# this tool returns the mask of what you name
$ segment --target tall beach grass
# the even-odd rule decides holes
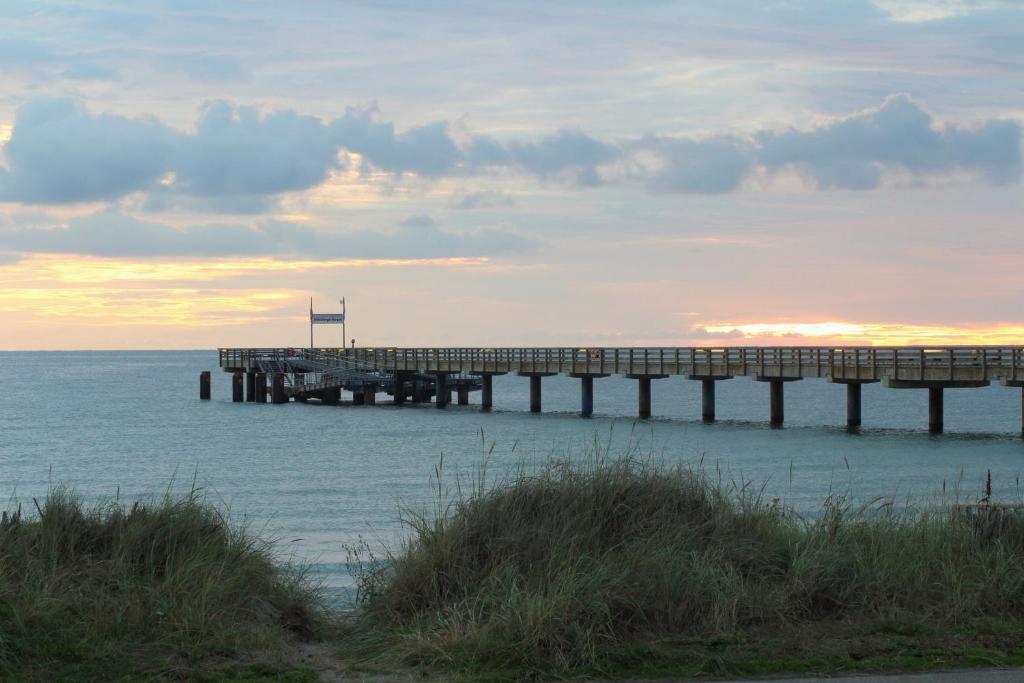
[[[126,505],[115,501],[89,506],[67,488],[55,487],[44,500],[4,512],[0,521],[0,678],[18,680],[138,680],[165,677],[178,678],[218,669],[218,663],[259,652],[271,652],[292,637],[311,638],[321,622],[315,587],[302,572],[278,563],[271,543],[230,522],[221,509],[206,502],[200,492]]]
[[[449,500],[439,484],[437,506],[432,512],[404,511],[410,539],[387,558],[361,563],[358,573],[359,605],[348,641],[368,657],[379,655],[444,669],[539,671],[560,674],[594,671],[642,643],[764,634],[828,623],[906,621],[950,628],[980,618],[1017,621],[1024,617],[1024,520],[1010,511],[981,508],[969,515],[950,507],[920,511],[884,503],[855,508],[842,496],[828,499],[819,515],[804,518],[742,486],[728,491],[699,471],[662,465],[649,458],[594,456],[582,462],[557,462],[537,473],[521,469],[491,487],[480,478],[458,488]]]

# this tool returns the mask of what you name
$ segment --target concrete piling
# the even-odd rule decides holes
[[[288,399],[287,395],[285,392],[284,377],[283,373],[278,372],[273,374],[272,378],[271,395],[272,404],[282,404],[287,403]]]
[[[594,391],[594,377],[590,375],[585,375],[580,377],[581,385],[581,416],[586,417],[590,417],[593,413]]]
[[[200,374],[200,400],[211,400],[211,371],[202,371]]]
[[[772,380],[769,382],[770,388],[770,425],[773,427],[782,427],[784,420],[784,382],[781,380]]]
[[[255,403],[266,403],[267,399],[267,375],[263,372],[257,372],[255,375]]]
[[[404,405],[406,398],[405,386],[406,382],[406,373],[402,372],[396,372],[395,377],[393,401],[396,406]]]
[[[326,405],[337,405],[340,403],[341,393],[340,387],[335,387],[333,388],[326,388],[321,391],[321,402]]]
[[[847,429],[854,430],[861,426],[862,418],[862,383],[858,382],[850,382],[846,384],[847,404]]]
[[[254,371],[249,371],[245,373],[245,393],[247,402],[256,402],[256,380]]]
[[[638,377],[638,414],[640,419],[649,419],[651,414],[651,377]]]
[[[376,405],[376,400],[377,386],[374,384],[366,384],[363,391],[364,395],[363,405]]]
[[[928,424],[929,432],[933,434],[939,434],[943,432],[944,426],[944,389],[940,386],[933,386],[928,388]]]
[[[706,378],[702,381],[702,421],[706,423],[712,423],[716,420],[715,391],[716,388],[714,379]]]
[[[529,375],[530,387],[530,412],[535,413],[541,413],[542,400],[541,375]]]
[[[437,373],[435,384],[435,402],[437,409],[445,408],[450,400],[450,391],[448,387],[448,377],[447,373]]]
[[[458,405],[463,406],[469,405],[469,386],[463,383],[458,385],[457,396],[458,401]]]
[[[493,374],[485,374],[481,376],[482,383],[481,396],[481,410],[486,412],[491,410],[493,405]]]
[[[243,373],[240,371],[235,371],[232,375],[232,402],[243,402],[244,398],[243,387],[244,382],[243,377]]]

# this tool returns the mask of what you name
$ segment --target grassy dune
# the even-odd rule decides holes
[[[976,514],[898,511],[888,504],[854,511],[841,499],[828,500],[822,514],[806,520],[756,496],[728,495],[697,473],[628,460],[551,467],[538,475],[522,472],[493,489],[479,486],[429,514],[406,514],[412,540],[385,562],[366,562],[359,573],[360,607],[345,644],[363,663],[391,662],[500,680],[546,676],[758,674],[776,672],[900,669],[1024,662],[1024,520],[1012,513],[990,509]]]
[[[212,678],[274,672],[273,655],[295,639],[311,638],[323,622],[312,586],[303,575],[277,565],[269,544],[230,524],[215,507],[205,503],[196,492],[180,500],[167,499],[128,507],[113,502],[90,508],[67,489],[57,488],[25,514],[20,510],[6,511],[0,520],[0,677],[4,680],[147,680],[155,678]]]
[[[358,564],[359,598],[354,612],[329,614],[306,576],[278,563],[271,544],[231,523],[197,494],[145,504],[88,506],[60,487],[28,512],[8,511],[0,520],[0,680],[315,680],[319,672],[333,680],[414,680],[422,674],[437,680],[498,681],[599,677],[718,676],[1024,664],[1024,520],[1011,510],[913,512],[882,504],[855,511],[841,499],[829,499],[821,515],[805,519],[755,495],[728,493],[693,471],[626,459],[554,465],[540,472],[518,471],[496,486],[476,480],[448,501],[440,488],[436,510],[405,515],[410,539],[392,556]],[[314,647],[315,661],[295,657]]]

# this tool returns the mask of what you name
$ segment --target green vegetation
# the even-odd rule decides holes
[[[728,492],[691,470],[658,466],[646,459],[553,464],[539,472],[518,471],[494,486],[482,476],[447,502],[439,476],[437,509],[404,516],[411,534],[399,553],[379,561],[357,547],[358,609],[343,615],[328,613],[307,575],[277,562],[272,544],[233,524],[198,494],[128,506],[115,502],[89,507],[67,489],[57,488],[28,515],[15,510],[0,517],[0,680],[207,680],[308,682],[327,675],[330,680],[413,680],[423,675],[441,680],[494,681],[600,677],[728,676],[1024,664],[1024,521],[1013,511],[981,506],[970,512],[916,512],[882,504],[855,510],[840,497],[828,500],[821,515],[805,519],[747,489]]]
[[[313,681],[313,674],[276,661],[294,640],[312,638],[324,622],[313,587],[301,572],[277,566],[270,544],[231,524],[196,492],[178,500],[169,498],[149,504],[136,503],[129,507],[113,502],[89,508],[68,489],[56,488],[28,514],[5,512],[0,520],[0,678],[7,680],[133,680],[166,678]],[[291,670],[287,676],[277,676],[280,670]]]
[[[366,666],[414,666],[422,670],[460,672],[473,680],[515,680],[529,677],[598,676],[729,675],[826,671],[904,669],[1024,663],[1024,520],[1009,511],[982,509],[975,513],[899,511],[887,503],[856,510],[840,497],[828,500],[822,514],[806,520],[749,492],[726,493],[697,472],[656,466],[645,460],[554,465],[538,474],[518,473],[494,488],[478,484],[430,513],[405,514],[412,538],[394,557],[364,563],[359,572],[360,604],[344,642],[349,658]]]

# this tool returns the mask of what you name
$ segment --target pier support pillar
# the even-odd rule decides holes
[[[448,386],[448,376],[445,372],[436,374],[435,389],[435,403],[437,408],[445,408],[448,404],[450,400],[450,390]]]
[[[829,381],[833,383],[846,385],[847,407],[846,405],[847,429],[851,431],[856,431],[861,426],[862,418],[862,385],[879,381],[872,379],[857,379],[833,378]]]
[[[458,405],[463,406],[469,405],[469,389],[468,385],[464,384],[459,384],[457,388],[457,393]]]
[[[640,377],[638,380],[638,415],[640,419],[649,419],[651,414],[651,379],[648,377]]]
[[[412,389],[412,403],[423,403],[429,400],[425,384],[423,380],[417,378],[413,380]]]
[[[715,420],[715,379],[702,379],[702,421],[706,423],[713,423]]]
[[[265,404],[267,400],[267,375],[263,372],[257,372],[255,375],[255,402]]]
[[[791,381],[796,381],[802,378],[797,377],[787,377],[757,376],[755,380],[769,383],[770,387],[770,426],[777,428],[782,427],[784,422],[784,383]]]
[[[935,434],[942,433],[944,428],[944,389],[941,387],[929,387],[928,392],[928,428],[930,433]]]
[[[530,412],[535,413],[540,413],[542,405],[542,390],[541,379],[557,373],[537,372],[522,372],[518,375],[528,377],[530,381]]]
[[[629,374],[628,378],[638,380],[638,415],[640,419],[649,419],[651,415],[651,379],[664,379],[668,375],[651,375]]]
[[[321,392],[321,402],[325,405],[338,405],[340,401],[341,389],[337,387],[323,389]]]
[[[232,376],[232,402],[243,402],[244,398],[243,389],[243,373],[240,371],[235,371]]]
[[[287,395],[285,392],[284,377],[283,373],[278,372],[273,374],[271,392],[272,404],[282,404],[287,403],[288,399]]]
[[[405,388],[406,382],[406,377],[407,373],[403,372],[396,372],[394,379],[394,386],[393,401],[396,406],[404,405],[406,398],[406,392]]]
[[[770,382],[770,425],[773,427],[782,427],[784,420],[784,382],[776,380]]]
[[[703,422],[708,424],[713,423],[716,419],[716,382],[720,380],[725,380],[732,379],[732,376],[726,375],[687,375],[687,379],[701,381],[701,417]]]
[[[374,384],[364,385],[363,394],[363,405],[376,405],[376,400],[377,386]]]
[[[490,411],[493,405],[493,374],[485,374],[481,376],[482,385],[481,396],[481,410],[485,412]]]
[[[535,413],[540,413],[542,406],[542,386],[541,381],[542,379],[540,375],[531,375],[529,379],[530,381],[530,412]]]
[[[593,383],[594,377],[589,375],[580,377],[581,385],[581,416],[586,417],[591,417],[593,413],[593,406],[594,394]]]
[[[862,388],[861,383],[848,383],[846,387],[847,399],[847,428],[853,430],[861,427],[862,417]]]
[[[250,371],[246,373],[245,379],[246,397],[247,402],[256,402],[256,372]]]
[[[200,374],[200,400],[211,400],[211,371],[202,371]]]
[[[586,418],[592,416],[594,403],[594,386],[593,382],[595,378],[604,378],[609,376],[607,374],[591,373],[570,373],[569,377],[581,379],[581,393],[580,416]]]
[[[990,382],[986,380],[944,380],[940,381],[928,380],[899,380],[888,378],[883,380],[884,386],[891,388],[905,389],[910,388],[928,388],[928,418],[929,432],[935,434],[942,433],[944,428],[944,390],[956,388],[976,388],[988,386]]]

